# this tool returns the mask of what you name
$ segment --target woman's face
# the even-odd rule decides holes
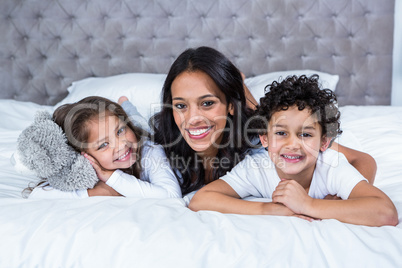
[[[103,168],[108,170],[123,169],[131,167],[136,162],[137,146],[137,140],[134,133],[124,122],[114,115],[101,115],[87,124],[90,129],[87,153],[93,156]]]
[[[227,121],[228,112],[233,115],[233,104],[226,104],[226,99],[224,94],[207,74],[201,71],[189,72],[185,71],[176,77],[171,86],[172,96],[173,114],[175,122],[185,140],[191,148],[202,156],[208,156],[212,157],[216,155],[218,150]]]

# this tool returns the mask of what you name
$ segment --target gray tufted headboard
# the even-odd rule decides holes
[[[92,76],[107,76],[130,72],[166,73],[174,60],[185,48],[205,45],[215,47],[229,57],[247,77],[268,72],[297,69],[313,69],[339,75],[340,79],[337,89],[340,104],[373,105],[390,104],[392,72],[392,53],[394,18],[394,0],[198,0],[0,0],[0,97],[53,105],[67,94],[66,89],[73,81]]]

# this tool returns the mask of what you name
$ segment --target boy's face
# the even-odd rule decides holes
[[[314,171],[317,158],[320,151],[325,151],[328,147],[330,139],[322,137],[322,130],[316,115],[312,115],[310,109],[306,108],[300,112],[296,106],[291,106],[288,110],[275,112],[272,116],[268,126],[268,131],[266,135],[260,135],[260,139],[264,147],[268,147],[268,152],[271,159],[274,163],[278,174],[280,178],[301,180],[303,178],[311,178]]]

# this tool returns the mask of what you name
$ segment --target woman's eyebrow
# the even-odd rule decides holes
[[[219,98],[219,97],[213,94],[208,94],[201,96],[197,99],[203,99],[211,97]],[[172,98],[172,100],[185,100],[185,98],[179,97],[176,97]]]

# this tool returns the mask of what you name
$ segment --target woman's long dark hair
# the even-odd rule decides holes
[[[216,156],[217,162],[213,169],[212,180],[215,180],[224,175],[234,167],[238,162],[244,158],[246,150],[251,147],[251,140],[254,134],[246,130],[247,122],[254,111],[246,107],[246,100],[241,73],[233,64],[233,63],[217,50],[207,47],[200,47],[195,49],[187,49],[178,57],[172,65],[163,86],[162,97],[163,106],[160,112],[151,118],[151,126],[154,131],[154,141],[162,145],[181,186],[182,193],[187,194],[202,187],[205,183],[205,169],[202,162],[197,154],[187,143],[182,136],[174,120],[173,114],[171,85],[178,75],[184,72],[192,72],[201,71],[208,75],[215,83],[225,96],[227,105],[232,104],[234,108],[234,116],[228,114],[228,118],[220,145],[226,145],[220,147]]]

